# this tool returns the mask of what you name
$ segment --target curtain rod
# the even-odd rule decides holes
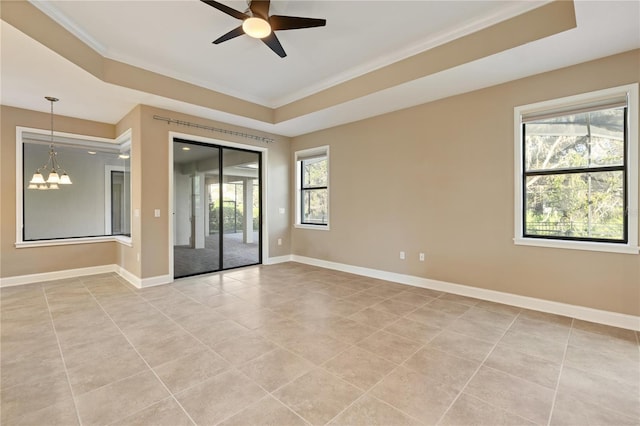
[[[152,117],[156,120],[164,121],[168,124],[175,124],[181,126],[196,128],[213,132],[217,132],[230,135],[242,137],[266,143],[272,143],[276,141],[273,138],[261,136],[240,132],[209,126],[203,125],[196,123],[164,117],[155,115]]]

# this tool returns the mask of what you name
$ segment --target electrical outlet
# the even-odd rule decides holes
[[[405,253],[404,251],[400,251],[400,258],[401,260],[405,260]]]
[[[419,256],[419,261],[424,261],[425,259],[425,255],[424,253],[420,253]]]
[[[281,246],[282,244],[282,239],[280,238],[278,238],[277,242],[278,246]]]
[[[137,262],[140,262],[141,258],[141,257],[140,253],[137,253]]]
[[[155,209],[154,211],[154,215],[156,218],[160,217],[160,209]]]

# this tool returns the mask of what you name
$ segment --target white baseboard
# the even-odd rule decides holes
[[[119,273],[120,267],[113,264],[82,268],[72,269],[42,273],[25,275],[10,277],[0,278],[0,287],[7,287],[41,282],[72,278],[82,276],[116,272]]]
[[[402,274],[328,261],[296,255],[269,258],[265,264],[269,265],[291,261],[331,269],[408,285],[436,290],[539,311],[562,315],[592,322],[633,330],[640,331],[640,317],[541,299],[463,285]],[[173,281],[171,275],[163,275],[141,279],[116,264],[98,266],[11,277],[0,278],[0,288],[98,274],[115,272],[137,288],[143,288],[167,284]]]
[[[6,287],[22,285],[77,277],[107,273],[116,273],[137,288],[143,288],[166,284],[172,282],[171,276],[167,275],[145,278],[141,279],[122,267],[114,264],[91,267],[65,270],[3,278],[0,278],[0,287]]]
[[[124,279],[137,288],[141,288],[140,280],[141,279],[136,276],[127,270],[123,268],[118,266],[116,272]]]
[[[616,327],[640,331],[640,316],[636,316],[607,311],[519,295],[435,280],[408,275],[361,267],[344,264],[296,255],[292,255],[291,260],[297,262],[350,273],[394,282],[402,284],[442,291],[455,294],[519,307],[533,310],[556,314]]]
[[[173,280],[171,276],[167,274],[168,275],[163,275],[159,276],[144,278],[140,280],[140,284],[139,288],[144,288],[162,285],[171,283]]]
[[[165,275],[153,277],[145,278],[141,279],[130,272],[123,268],[119,267],[117,273],[135,287],[139,289],[161,285],[166,284],[173,282],[170,275]]]
[[[263,262],[264,265],[272,265],[292,261],[292,255],[284,255],[286,256],[271,257],[264,261]]]

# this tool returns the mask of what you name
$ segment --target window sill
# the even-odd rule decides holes
[[[295,224],[294,227],[300,229],[309,229],[314,230],[329,231],[330,229],[329,225],[315,225],[299,224]]]
[[[102,237],[74,238],[64,239],[29,241],[20,241],[15,243],[15,247],[19,249],[22,248],[46,247],[53,246],[71,245],[82,244],[89,244],[107,242],[115,242],[129,247],[133,247],[132,241],[130,237],[120,236],[104,236]]]
[[[591,242],[552,240],[529,238],[514,238],[514,244],[516,245],[533,246],[551,248],[578,250],[628,254],[640,254],[640,247],[629,244],[601,243]]]

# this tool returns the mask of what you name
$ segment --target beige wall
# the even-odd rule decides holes
[[[141,106],[137,106],[116,124],[116,135],[121,135],[129,129],[131,132],[131,155],[130,159],[131,175],[131,209],[132,213],[131,224],[131,247],[120,244],[118,244],[117,253],[118,264],[132,274],[139,278],[141,277],[141,263],[137,259],[137,255],[140,251],[141,241],[141,217],[133,214],[134,210],[140,210],[141,206],[141,178],[142,166],[141,143]]]
[[[56,131],[112,138],[121,134],[128,129],[132,130],[131,159],[132,209],[140,210],[140,215],[132,220],[132,248],[112,242],[103,243],[16,249],[14,244],[16,232],[15,179],[15,142],[16,126],[49,129],[51,117],[47,114],[3,106],[1,117],[1,184],[2,196],[1,201],[0,274],[2,278],[103,265],[117,264],[140,279],[165,276],[169,273],[169,146],[169,131],[215,139],[220,146],[228,142],[267,149],[267,179],[263,196],[263,215],[268,221],[269,233],[262,236],[269,241],[268,253],[263,253],[263,262],[269,257],[288,255],[290,251],[289,211],[280,215],[278,207],[289,207],[289,164],[290,142],[287,138],[146,106],[137,106],[116,125],[91,122],[56,115]],[[271,137],[276,141],[266,144],[235,136],[180,126],[175,126],[153,119],[154,114],[210,126]],[[161,218],[154,218],[154,209],[161,209]],[[284,240],[282,246],[277,245],[277,238]]]
[[[1,119],[0,128],[1,133],[0,148],[0,189],[1,193],[0,220],[0,278],[112,264],[116,263],[116,243],[112,242],[51,247],[23,248],[15,249],[16,231],[16,126],[21,126],[42,129],[50,129],[50,114],[3,106],[0,110]],[[114,126],[107,124],[56,116],[55,131],[110,138],[114,137]]]
[[[291,162],[295,150],[330,144],[331,192],[331,231],[292,230],[292,252],[297,255],[405,274],[634,315],[640,315],[640,256],[635,255],[517,246],[513,245],[514,213],[514,165],[513,110],[516,106],[640,81],[640,49],[630,52],[434,102],[397,112],[299,137],[293,139]],[[418,252],[426,252],[426,262],[418,262]],[[401,249],[407,252],[407,261],[398,260]]]
[[[141,278],[149,278],[169,274],[169,216],[167,212],[170,204],[169,193],[169,132],[177,132],[188,135],[193,135],[217,140],[217,144],[223,145],[228,142],[268,149],[267,179],[263,201],[263,214],[268,221],[269,235],[264,234],[262,238],[269,238],[269,257],[275,257],[290,254],[289,219],[287,214],[279,214],[278,207],[289,207],[289,164],[290,142],[287,138],[178,113],[145,106],[140,106],[141,137],[138,153],[142,157],[140,191],[141,241],[140,248],[142,255]],[[171,125],[154,119],[154,115],[192,122],[202,125],[273,137],[276,141],[268,144],[236,136],[182,126]],[[137,182],[135,176],[131,179],[134,183],[134,206],[138,202],[135,195]],[[154,209],[161,209],[161,218],[154,218]],[[283,238],[283,246],[277,246],[277,238]],[[266,253],[263,253],[263,261],[267,261]],[[137,154],[135,146],[133,156]]]
[[[573,0],[556,0],[488,27],[383,67],[277,108],[270,108],[146,70],[102,56],[84,43],[28,1],[2,1],[0,18],[102,81],[180,101],[269,123],[278,123],[332,106],[450,68],[574,28],[576,24]]]
[[[110,243],[15,249],[15,126],[48,129],[50,115],[3,106],[1,111],[0,172],[1,203],[0,210],[0,278],[117,263],[141,279],[161,276],[169,273],[168,133],[172,131],[225,141],[268,148],[268,174],[263,212],[269,223],[269,257],[292,254],[446,281],[634,315],[640,315],[640,256],[518,246],[513,246],[513,106],[640,81],[640,50],[626,53],[435,102],[374,118],[295,138],[274,137],[276,141],[267,145],[235,136],[172,125],[152,119],[155,114],[226,129],[258,133],[251,130],[147,106],[137,106],[115,126],[56,116],[57,131],[113,138],[128,128],[132,128],[132,208],[141,210],[132,223],[133,248]],[[291,230],[292,189],[291,168],[294,150],[329,144],[331,148],[331,231]],[[418,262],[417,253],[426,252],[427,262]],[[399,250],[407,251],[407,261],[398,260]],[[162,210],[161,218],[152,217],[156,207]],[[278,213],[279,207],[288,207],[285,215]]]

